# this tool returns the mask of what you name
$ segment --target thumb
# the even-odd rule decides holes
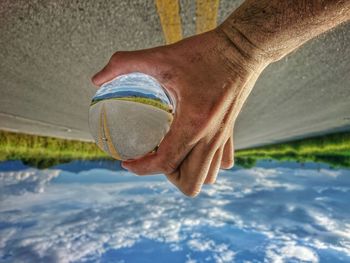
[[[145,65],[145,60],[139,58],[141,57],[135,53],[137,52],[128,52],[125,51],[121,52],[117,52],[113,54],[113,55],[105,67],[93,76],[92,79],[93,84],[100,87],[104,83],[111,80],[120,75],[138,71],[146,73],[147,68]]]

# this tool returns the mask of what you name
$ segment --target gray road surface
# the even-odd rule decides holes
[[[90,77],[107,62],[111,54],[117,50],[135,50],[165,44],[158,15],[153,0],[93,1],[53,1],[1,0],[0,8],[0,128],[28,133],[86,140],[91,140],[88,128],[88,107],[95,90],[90,81]],[[283,60],[268,67],[259,80],[240,116],[235,131],[235,139],[237,148],[266,144],[338,131],[350,130],[350,24],[348,23],[310,42]],[[181,0],[181,15],[185,37],[195,33],[195,6],[194,1]],[[221,0],[218,21],[222,21],[241,1],[229,1]]]
[[[90,118],[89,118],[92,135],[98,143],[99,147],[112,155],[115,159],[124,160],[138,158],[154,150],[170,128],[170,125],[173,118],[171,114],[161,109],[149,105],[127,101],[109,99],[95,104],[90,108]]]

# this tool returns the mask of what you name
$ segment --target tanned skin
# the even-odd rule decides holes
[[[247,0],[232,13],[228,19],[214,30],[182,40],[174,44],[143,50],[128,52],[116,52],[105,67],[92,78],[93,83],[98,86],[122,74],[138,71],[154,76],[176,99],[177,109],[170,130],[156,152],[136,160],[122,162],[123,167],[139,175],[162,173],[187,196],[194,197],[199,193],[203,184],[211,184],[215,182],[219,169],[230,169],[234,163],[233,128],[238,115],[257,79],[266,66],[280,59],[302,45],[307,41],[340,24],[350,20],[350,0]]]

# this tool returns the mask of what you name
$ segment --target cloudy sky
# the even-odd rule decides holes
[[[111,81],[104,84],[101,88],[97,90],[95,97],[99,97],[105,95],[109,93],[114,93],[118,91],[136,91],[141,93],[152,94],[156,96],[165,102],[170,103],[168,98],[159,83],[155,79],[148,75],[141,73],[130,73],[132,74],[124,75],[120,76]]]
[[[112,171],[96,169],[74,173],[58,169],[40,170],[29,168],[14,172],[8,171],[0,172],[0,262],[185,262],[350,262],[350,225],[348,204],[350,196],[350,170],[315,169],[278,167],[272,166],[241,170],[222,171],[217,184],[205,187],[199,198],[191,199],[183,196],[161,176],[137,177],[123,171]]]

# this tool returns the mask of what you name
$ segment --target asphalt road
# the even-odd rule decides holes
[[[164,44],[165,40],[156,6],[154,0],[94,1],[53,1],[1,0],[0,8],[0,128],[21,132],[85,140],[92,140],[88,126],[88,112],[90,100],[96,90],[90,82],[90,77],[107,62],[111,54],[117,50],[132,50],[146,48]],[[268,67],[259,79],[240,116],[235,128],[236,147],[241,148],[284,141],[337,131],[350,130],[350,24],[348,23],[308,43],[298,50],[284,59]],[[195,1],[180,0],[180,14],[184,36],[190,36],[196,33]],[[218,22],[222,21],[241,1],[223,1],[219,3]]]
[[[105,151],[118,160],[124,160],[137,158],[146,154],[154,150],[167,132],[173,119],[172,114],[153,106],[129,101],[118,100],[118,99],[113,100],[109,100],[101,101],[93,105],[90,109],[90,119],[89,117],[91,131],[93,136],[98,143],[99,148]]]

